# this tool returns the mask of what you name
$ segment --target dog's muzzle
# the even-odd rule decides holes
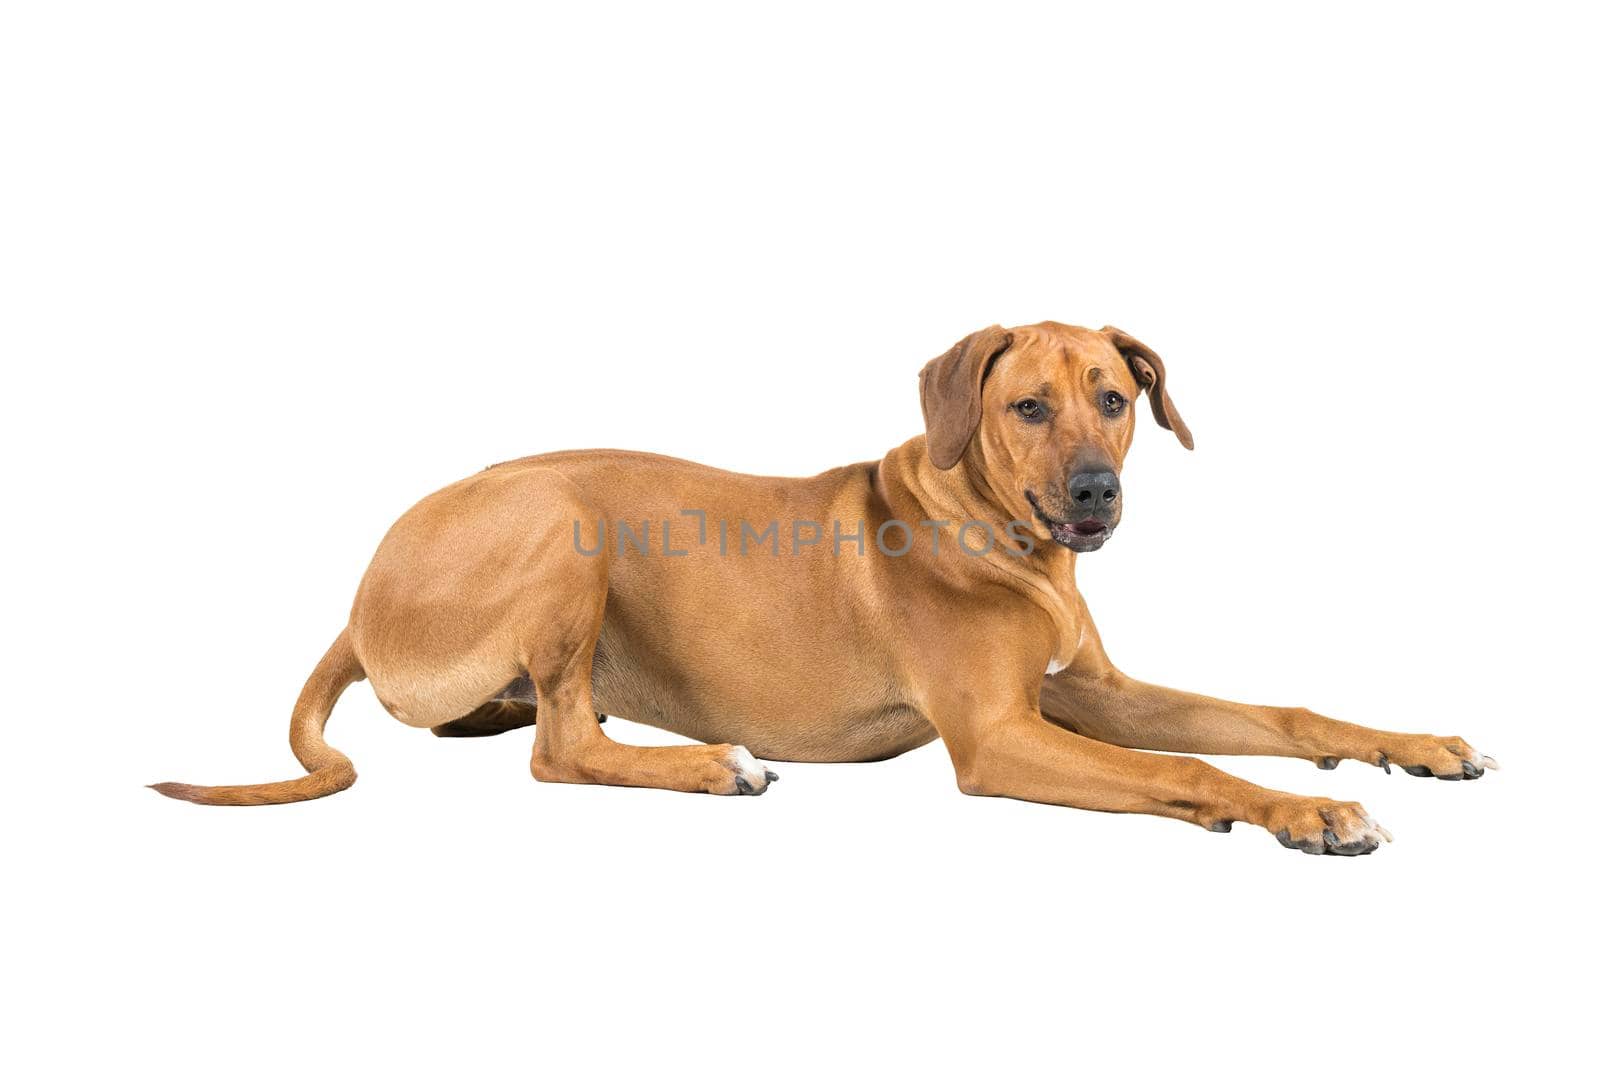
[[[1047,526],[1054,541],[1077,552],[1096,551],[1108,540],[1120,517],[1121,497],[1120,482],[1117,473],[1105,467],[1076,471],[1069,477],[1061,514],[1052,516],[1030,490],[1026,495],[1038,518]]]

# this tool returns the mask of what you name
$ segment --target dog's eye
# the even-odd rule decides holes
[[[1117,417],[1124,409],[1127,402],[1125,397],[1118,393],[1108,391],[1101,398],[1102,409],[1107,417]]]
[[[1040,402],[1030,397],[1013,403],[1012,407],[1023,420],[1029,422],[1040,422],[1046,417],[1046,410]]]

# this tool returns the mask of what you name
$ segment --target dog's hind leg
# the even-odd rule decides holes
[[[762,794],[778,776],[752,757],[744,746],[727,744],[650,747],[626,745],[610,740],[602,731],[593,706],[592,687],[593,658],[604,613],[606,594],[604,560],[594,560],[595,568],[586,575],[580,590],[569,579],[558,599],[553,596],[527,655],[526,668],[537,690],[538,722],[530,765],[533,778],[543,782],[632,786],[729,795]]]
[[[621,744],[606,737],[591,707],[588,678],[551,689],[548,699],[543,688],[530,770],[537,781],[628,786],[731,795],[761,794],[779,776],[755,759],[744,746],[727,744],[648,747]]]
[[[606,737],[593,710],[590,675],[594,640],[572,653],[563,664],[537,674],[539,718],[530,765],[533,776],[543,782],[632,786],[729,795],[761,794],[778,776],[758,761],[742,746],[725,744],[648,747],[621,744]]]

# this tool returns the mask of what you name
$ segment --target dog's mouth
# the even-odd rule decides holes
[[[1052,540],[1076,552],[1095,551],[1104,545],[1111,535],[1112,527],[1100,519],[1090,518],[1072,522],[1063,521],[1050,517],[1041,507],[1031,490],[1024,493],[1033,508],[1035,515],[1049,530]]]

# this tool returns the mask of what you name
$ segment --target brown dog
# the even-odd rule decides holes
[[[308,776],[257,786],[155,785],[165,795],[207,804],[269,804],[321,797],[350,786],[353,764],[323,740],[323,728],[341,691],[364,676],[396,719],[446,735],[489,735],[538,722],[530,768],[535,779],[735,794],[762,793],[776,777],[751,756],[794,761],[877,761],[942,738],[963,791],[1093,809],[1165,815],[1224,832],[1237,820],[1264,826],[1287,846],[1318,854],[1361,855],[1389,837],[1358,804],[1270,791],[1191,759],[1133,750],[1298,756],[1328,767],[1348,758],[1438,778],[1473,779],[1496,765],[1459,738],[1378,731],[1291,708],[1243,705],[1147,685],[1125,677],[1109,662],[1073,576],[1077,553],[1103,546],[1121,517],[1119,471],[1133,435],[1133,397],[1147,390],[1156,421],[1192,449],[1192,438],[1169,397],[1161,358],[1125,333],[1052,324],[974,332],[921,372],[926,433],[871,461],[800,479],[743,476],[653,455],[606,451],[553,453],[495,466],[429,496],[404,515],[384,538],[358,590],[349,621],[310,677],[292,714],[291,744]],[[601,712],[695,737],[706,744],[647,748],[614,743],[600,730]]]

